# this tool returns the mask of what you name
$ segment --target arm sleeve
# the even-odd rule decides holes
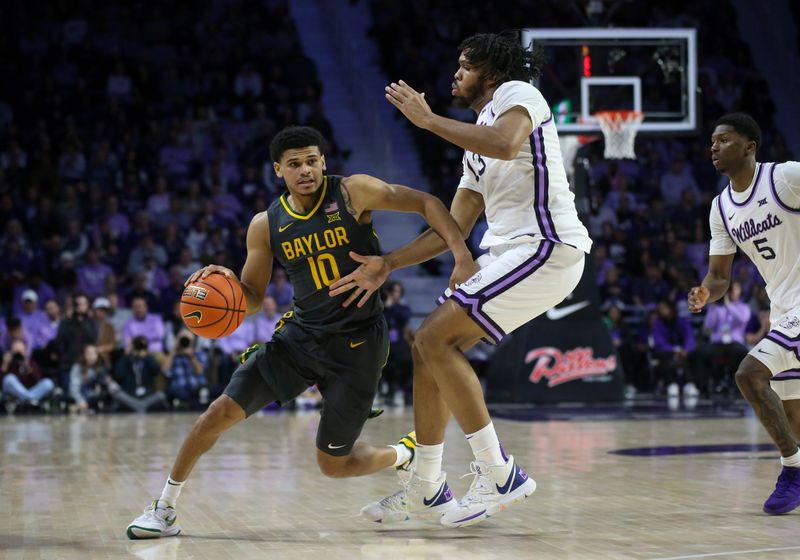
[[[669,342],[665,327],[661,321],[656,320],[653,325],[652,329],[653,347],[654,350],[662,352],[673,352],[673,345]]]
[[[533,129],[537,128],[552,115],[550,109],[540,91],[530,84],[520,81],[510,81],[501,85],[494,93],[492,103],[496,118],[514,107],[520,107],[526,110],[532,121]]]
[[[776,191],[782,202],[789,207],[796,209],[800,209],[800,162],[792,161],[776,165],[774,172],[775,186]]]
[[[709,252],[710,255],[726,255],[736,253],[736,246],[733,240],[730,236],[726,228],[719,210],[718,200],[719,196],[716,196],[712,203],[709,218],[711,237]]]

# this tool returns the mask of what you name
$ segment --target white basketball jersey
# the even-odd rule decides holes
[[[481,247],[486,249],[501,245],[527,243],[544,238],[557,243],[565,243],[588,253],[591,248],[591,240],[586,229],[579,219],[564,168],[557,132],[552,114],[542,94],[530,84],[520,81],[510,81],[498,86],[491,100],[482,108],[477,120],[478,125],[490,126],[505,112],[515,107],[521,107],[527,111],[533,124],[529,139],[523,142],[516,157],[509,161],[494,159],[465,150],[463,161],[464,173],[458,187],[474,190],[483,196],[488,229],[481,242]]]
[[[774,321],[793,308],[800,307],[800,271],[797,264],[800,259],[800,186],[800,165],[796,161],[783,164],[767,163],[758,163],[753,182],[747,190],[742,192],[733,191],[730,184],[714,199],[710,215],[711,236],[710,255],[734,254],[737,247],[752,260],[766,283],[766,289],[771,302],[771,320]]]

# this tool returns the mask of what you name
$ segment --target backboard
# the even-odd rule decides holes
[[[524,45],[542,45],[548,58],[543,74],[536,84],[553,109],[559,132],[569,134],[586,134],[601,132],[594,113],[604,110],[624,109],[640,111],[646,115],[639,132],[682,133],[696,132],[698,124],[697,105],[697,69],[696,30],[687,28],[531,28],[523,30],[521,38]]]

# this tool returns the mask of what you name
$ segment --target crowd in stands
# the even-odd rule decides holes
[[[736,261],[734,277],[739,283],[735,293],[700,317],[688,317],[685,300],[689,287],[699,284],[706,272],[709,236],[708,215],[712,199],[728,182],[716,174],[710,163],[709,139],[716,117],[740,109],[752,115],[762,127],[763,142],[759,152],[759,161],[785,161],[795,159],[773,121],[774,110],[767,85],[738,34],[735,14],[729,2],[702,1],[679,6],[665,0],[623,2],[617,10],[607,3],[605,12],[592,3],[523,0],[498,11],[447,0],[400,5],[386,0],[368,0],[375,23],[371,34],[379,46],[384,71],[394,79],[403,79],[423,93],[435,112],[474,122],[475,114],[451,109],[450,84],[455,70],[460,40],[478,32],[527,27],[582,27],[593,25],[628,27],[695,27],[698,31],[699,86],[702,91],[700,135],[684,138],[663,136],[636,139],[637,160],[607,160],[600,140],[584,146],[578,153],[589,161],[589,215],[583,217],[594,241],[593,258],[603,307],[628,376],[629,388],[677,395],[682,385],[687,397],[730,389],[732,373],[746,345],[764,334],[769,303],[756,268],[746,259]],[[412,126],[432,187],[441,198],[450,200],[462,172],[461,151]]]
[[[186,277],[211,261],[235,269],[244,261],[246,224],[278,195],[282,186],[272,172],[267,149],[272,134],[289,123],[315,126],[333,143],[327,158],[329,172],[342,171],[348,152],[338,146],[320,101],[321,84],[314,63],[302,50],[286,0],[211,0],[201,12],[175,0],[151,4],[81,0],[69,4],[51,1],[8,5],[0,22],[0,76],[0,108],[0,295],[3,396],[10,408],[68,402],[78,411],[202,405],[221,390],[245,347],[268,339],[281,313],[291,306],[292,289],[283,270],[276,268],[263,311],[229,337],[212,344],[184,330],[176,305]],[[698,319],[686,317],[685,292],[704,276],[708,246],[708,212],[711,199],[724,186],[709,163],[707,134],[716,116],[744,108],[763,126],[762,162],[794,159],[776,128],[767,87],[740,38],[731,6],[726,2],[697,2],[678,10],[665,0],[633,0],[601,21],[569,2],[523,0],[500,10],[448,0],[408,3],[368,0],[383,67],[390,79],[402,78],[423,92],[435,112],[473,119],[450,108],[449,86],[460,40],[474,32],[524,27],[577,27],[591,23],[624,26],[689,26],[698,27],[702,124],[700,137],[638,139],[635,159],[622,162],[604,160],[599,142],[585,147],[590,164],[590,214],[585,218],[595,243],[592,257],[607,321],[632,386],[643,391],[704,393],[723,388],[738,355],[766,329],[768,300],[757,273],[747,261],[736,262],[736,290]],[[396,348],[382,391],[390,401],[408,393],[408,317],[413,311],[401,305],[402,287],[392,287],[385,295]],[[433,191],[447,202],[461,174],[461,150],[419,130],[414,131]]]
[[[153,407],[202,405],[221,390],[243,352],[251,343],[267,341],[280,315],[292,304],[292,289],[281,269],[275,271],[263,314],[245,323],[233,336],[212,344],[185,331],[176,306],[186,278],[201,266],[212,262],[238,270],[245,259],[245,230],[253,214],[264,210],[283,188],[272,169],[267,147],[274,132],[291,123],[317,127],[331,143],[327,158],[329,171],[339,171],[347,154],[340,150],[320,102],[321,85],[314,62],[302,51],[296,26],[285,0],[211,0],[200,10],[174,0],[152,4],[79,0],[70,4],[52,1],[5,5],[0,23],[0,165],[0,341],[3,398],[9,409],[66,402],[80,411],[108,408],[143,410]]]

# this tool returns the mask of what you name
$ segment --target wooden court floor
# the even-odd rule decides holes
[[[317,413],[260,415],[231,430],[200,462],[178,503],[182,536],[156,541],[128,541],[124,528],[161,489],[179,443],[194,419],[194,414],[0,417],[0,558],[18,560],[73,559],[314,559],[557,559],[800,558],[800,513],[772,518],[761,513],[761,503],[771,491],[780,468],[775,452],[757,450],[769,440],[753,416],[694,419],[683,418],[622,420],[590,417],[573,421],[527,422],[495,420],[504,446],[539,484],[533,497],[478,526],[455,530],[418,522],[386,527],[357,517],[361,505],[399,489],[392,471],[358,479],[328,480],[319,474],[313,458]],[[445,466],[452,489],[458,497],[467,489],[471,478],[458,479],[468,471],[469,448],[455,425],[450,425],[445,450]],[[412,426],[409,409],[388,412],[367,424],[363,438],[374,443],[392,442]],[[609,451],[652,447],[679,454],[627,456]],[[724,444],[743,446],[734,451],[679,453]]]

